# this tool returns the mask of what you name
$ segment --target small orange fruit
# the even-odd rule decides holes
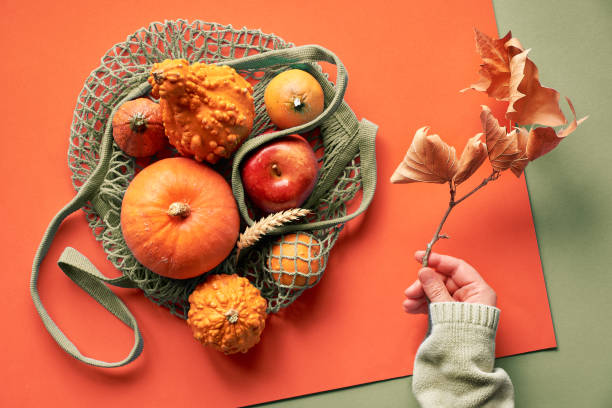
[[[311,121],[323,112],[324,106],[324,94],[321,85],[312,75],[305,71],[297,69],[290,69],[279,74],[272,79],[267,86],[264,93],[264,100],[267,112],[271,120],[278,128],[283,129],[294,127]]]
[[[117,110],[112,120],[112,131],[114,140],[120,149],[128,155],[137,158],[148,157],[153,155],[163,149],[168,142],[162,122],[162,114],[160,105],[146,98],[139,98],[123,103]]]
[[[321,265],[319,256],[320,250],[320,243],[314,236],[301,232],[283,235],[272,244],[267,264],[268,268],[272,273],[272,277],[280,284],[286,286],[290,286],[294,288],[302,288],[312,286],[317,282]]]

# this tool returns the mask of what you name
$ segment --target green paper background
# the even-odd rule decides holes
[[[493,0],[499,33],[503,35],[509,30],[528,48],[533,48],[529,56],[537,65],[544,85],[559,90],[563,96],[570,96],[580,118],[587,112],[591,117],[552,153],[529,165],[526,175],[536,230],[558,344],[558,348],[499,359],[496,364],[509,373],[516,388],[516,407],[612,407],[612,354],[608,348],[612,343],[612,272],[609,267],[612,259],[612,173],[610,167],[612,148],[612,133],[608,124],[612,115],[612,0],[571,1]],[[407,377],[296,398],[257,406],[276,408],[315,407],[418,407],[411,392],[411,377]]]

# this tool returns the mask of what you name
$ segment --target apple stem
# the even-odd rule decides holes
[[[276,163],[275,163],[271,166],[272,170],[277,177],[280,177],[282,174],[279,168]]]

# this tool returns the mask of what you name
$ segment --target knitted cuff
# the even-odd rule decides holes
[[[476,303],[454,302],[434,302],[430,304],[430,317],[433,325],[441,323],[469,323],[486,327],[496,331],[499,319],[500,309],[495,307]]]

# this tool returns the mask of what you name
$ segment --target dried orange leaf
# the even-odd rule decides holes
[[[507,112],[514,112],[513,103],[519,99],[525,96],[525,94],[521,93],[518,88],[524,78],[524,69],[528,54],[530,50],[522,51],[522,48],[519,48],[520,43],[514,38],[507,43],[515,45],[509,47],[509,52],[513,53],[510,62],[510,69],[511,73],[508,86],[508,98],[509,104]]]
[[[512,162],[510,169],[517,177],[520,177],[527,165],[528,165],[529,161],[526,151],[529,133],[526,129],[522,128],[517,128],[517,147],[520,152],[519,156]]]
[[[503,101],[508,101],[509,105],[506,117],[513,122],[522,125],[535,123],[548,126],[558,126],[564,124],[566,120],[559,106],[559,93],[554,89],[544,87],[540,84],[538,70],[536,66],[527,56],[530,50],[524,50],[520,42],[509,33],[504,38],[494,39],[476,29],[476,48],[483,61],[481,65],[479,81],[468,88],[487,93],[491,97]]]
[[[576,120],[576,114],[575,109],[572,102],[571,101],[568,97],[565,97],[566,101],[567,101],[573,116],[573,119],[571,123],[565,128],[559,131],[559,137],[563,138],[567,136],[573,132],[577,127],[589,117],[588,115],[584,117],[579,120]]]
[[[480,133],[469,139],[462,153],[457,166],[457,171],[454,178],[454,183],[457,185],[468,179],[482,164],[487,157],[487,152],[486,145],[481,141],[482,133]]]
[[[550,126],[558,126],[566,123],[566,119],[561,110],[559,103],[560,95],[555,89],[543,87],[540,83],[538,70],[536,66],[527,56],[530,50],[521,50],[519,43],[515,45],[509,45],[509,52],[512,57],[510,65],[511,74],[509,104],[506,116],[511,121],[520,125],[529,124],[538,124]]]
[[[527,155],[530,161],[532,161],[540,157],[549,152],[553,149],[561,142],[562,138],[559,138],[554,128],[550,127],[538,127],[540,128],[535,128],[530,131],[527,149]]]
[[[543,127],[532,129],[527,142],[526,153],[529,160],[532,161],[540,157],[554,149],[563,139],[574,131],[588,116],[584,117],[577,121],[574,107],[569,98],[566,98],[573,115],[573,121],[566,127],[562,129],[557,133],[553,127]]]
[[[391,178],[391,183],[408,183],[417,182],[444,183],[452,180],[455,174],[457,165],[455,148],[448,145],[437,135],[427,135],[429,127],[423,127],[418,130],[413,139],[412,143],[403,160],[396,169]]]
[[[511,167],[512,162],[518,158],[520,154],[517,144],[517,139],[516,130],[507,135],[505,127],[500,127],[498,121],[493,115],[487,106],[482,106],[482,111],[480,116],[483,130],[485,135],[486,144],[488,156],[492,166],[495,171],[503,171]]]
[[[508,53],[504,46],[507,41],[512,37],[509,31],[504,38],[498,39],[494,39],[476,29],[475,30],[475,38],[477,51],[483,60],[479,73],[480,77],[478,81],[463,91],[471,88],[478,91],[485,92],[491,97],[501,100],[508,100],[508,85],[510,76],[509,61]]]

